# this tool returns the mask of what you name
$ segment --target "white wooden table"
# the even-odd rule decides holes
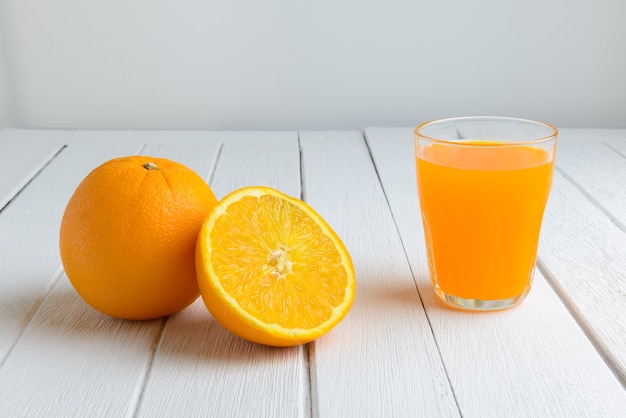
[[[217,417],[295,417],[584,416],[597,417],[626,417],[626,130],[561,130],[553,189],[543,226],[537,274],[531,294],[520,307],[497,313],[470,314],[442,308],[430,286],[417,199],[411,128],[373,128],[358,132],[190,132],[0,130],[0,417],[66,416]],[[154,321],[134,322],[111,319],[91,309],[76,295],[61,267],[58,246],[59,222],[69,197],[82,178],[97,165],[113,157],[137,153],[168,157],[190,166],[209,181],[218,198],[243,185],[268,185],[306,200],[335,228],[353,257],[358,280],[356,301],[346,319],[326,336],[308,345],[283,349],[254,345],[233,336],[213,320],[200,300],[176,316]]]

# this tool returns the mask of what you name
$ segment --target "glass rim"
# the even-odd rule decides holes
[[[558,129],[552,125],[544,122],[528,119],[512,117],[492,116],[465,116],[461,117],[454,117],[435,119],[421,123],[414,130],[414,134],[419,137],[430,141],[434,143],[449,145],[473,147],[505,147],[529,145],[533,145],[549,141],[558,137]],[[542,126],[550,130],[552,134],[535,139],[505,142],[467,143],[457,140],[451,140],[431,137],[420,133],[420,130],[430,125],[447,123],[451,122],[468,121],[481,121],[479,120],[488,121],[515,122]]]

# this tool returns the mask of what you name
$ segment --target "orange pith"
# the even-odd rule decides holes
[[[303,202],[269,188],[249,187],[231,193],[218,204],[206,220],[199,235],[196,258],[200,290],[206,305],[216,319],[237,335],[256,342],[273,345],[293,345],[313,340],[329,331],[345,316],[354,299],[355,283],[353,268],[349,255],[342,242],[323,219]]]
[[[94,308],[111,316],[128,319],[148,319],[161,317],[180,311],[196,299],[199,293],[196,280],[194,256],[196,238],[203,221],[210,210],[217,202],[213,192],[200,176],[183,165],[166,159],[142,156],[133,156],[111,160],[94,169],[80,184],[69,201],[61,223],[60,238],[61,259],[68,278],[81,297]]]

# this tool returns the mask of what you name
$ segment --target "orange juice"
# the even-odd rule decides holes
[[[444,301],[456,298],[481,302],[510,300],[524,297],[530,287],[535,264],[540,228],[552,181],[554,158],[541,148],[492,142],[471,141],[452,146],[434,143],[424,148],[417,157],[418,189],[428,254],[430,274],[435,290]]]

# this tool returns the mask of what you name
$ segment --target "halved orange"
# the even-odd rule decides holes
[[[341,240],[326,222],[306,203],[271,188],[255,186],[239,189],[224,197],[210,213],[200,231],[196,248],[196,267],[200,292],[206,306],[215,319],[236,335],[257,343],[276,346],[290,346],[309,342],[327,333],[345,317],[353,302],[355,294],[355,274],[350,256]]]

